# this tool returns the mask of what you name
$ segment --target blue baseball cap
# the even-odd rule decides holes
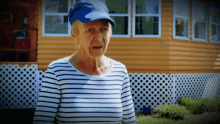
[[[115,25],[116,25],[114,21],[109,15],[108,9],[106,5],[101,1],[95,0],[81,0],[75,4],[69,11],[68,15],[70,24],[72,25],[75,20],[78,20],[84,23],[86,23],[101,19],[103,19],[111,23],[111,25],[115,27]]]

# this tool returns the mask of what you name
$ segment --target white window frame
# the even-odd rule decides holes
[[[159,13],[157,14],[136,14],[136,0],[134,0],[133,3],[133,37],[137,38],[140,37],[138,38],[146,37],[150,37],[154,38],[155,37],[156,38],[161,37],[161,0],[159,0]],[[159,27],[158,31],[158,35],[145,35],[147,34],[143,35],[136,35],[135,32],[136,34],[135,30],[136,32],[135,27],[135,23],[136,25],[135,18],[136,16],[141,17],[141,16],[144,17],[149,16],[147,17],[152,16],[156,17],[154,16],[158,17],[158,24],[159,22],[158,29]]]
[[[188,1],[188,17],[187,18],[185,17],[179,16],[175,14],[176,10],[175,11],[176,7],[176,1],[179,1],[177,0],[173,0],[173,39],[188,40],[189,40],[190,34],[190,29],[189,31],[190,27],[190,21],[189,17],[190,7],[190,0],[185,0]],[[186,37],[176,36],[176,26],[175,21],[176,17],[179,18],[188,20],[188,37]]]
[[[198,0],[193,0],[192,3],[192,35],[193,41],[207,42],[208,38],[207,27],[207,8],[205,2]],[[205,28],[206,26],[206,39],[195,38],[195,30],[194,26],[195,28],[195,23],[196,21],[205,22],[206,24]],[[196,2],[200,2],[205,5],[206,8],[203,9],[205,9],[205,13],[206,21],[202,21],[195,19],[195,10],[194,9],[196,5]]]
[[[48,15],[67,15],[68,17],[68,13],[71,7],[71,0],[68,0],[68,12],[66,13],[45,13],[45,3],[44,5],[45,1],[44,3],[45,0],[43,0],[42,3],[42,36],[46,36],[61,37],[59,36],[66,37],[70,37],[70,32],[71,34],[70,29],[71,31],[71,26],[69,22],[69,18],[68,21],[68,33],[66,34],[62,34],[60,33],[61,34],[57,33],[56,34],[54,33],[45,33],[45,16]]]
[[[217,26],[220,26],[220,23],[217,23],[211,22],[211,10],[213,7],[213,5],[211,4],[209,4],[209,39],[211,43],[219,43],[220,45],[220,40],[212,40],[211,35],[211,25],[213,24]],[[218,29],[215,31],[218,32]],[[219,7],[220,7],[220,6],[219,5]],[[219,10],[220,10],[220,9],[219,8]],[[217,34],[218,34],[218,33],[217,32]]]
[[[130,38],[131,36],[131,32],[130,34],[131,28],[131,0],[128,0],[128,14],[122,14],[118,13],[114,14],[109,14],[109,16],[120,17],[126,17],[127,15],[128,19],[128,34],[124,35],[116,34],[112,34],[111,38],[112,37],[115,38],[113,37],[118,38]],[[76,0],[74,0],[73,4],[74,3],[75,6]],[[106,2],[105,1],[107,0],[102,0],[105,4]],[[113,31],[112,33],[114,33]],[[107,7],[108,9],[108,6]],[[117,27],[117,24],[116,25]]]

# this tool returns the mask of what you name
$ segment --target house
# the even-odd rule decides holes
[[[177,78],[171,79],[160,78],[165,82],[186,82],[195,83],[206,82],[213,83],[212,87],[219,87],[220,79],[219,80],[220,68],[220,2],[217,0],[103,0],[108,7],[111,17],[116,21],[116,27],[113,28],[113,34],[106,55],[111,58],[121,62],[125,64],[129,73],[136,73],[131,77],[132,85],[141,85],[134,88],[139,89],[137,92],[133,92],[133,94],[146,94],[146,92],[141,90],[144,86],[149,86],[146,84],[142,85],[140,82],[132,82],[137,79],[144,73],[151,75],[159,75],[168,74],[171,78],[178,74]],[[9,22],[1,23],[1,28],[0,33],[5,33],[5,41],[11,41],[10,43],[6,42],[4,46],[0,48],[1,52],[0,57],[4,55],[6,46],[8,51],[13,52],[10,48],[14,39],[6,35],[13,31],[19,25],[23,22],[21,14],[23,12],[27,17],[28,28],[33,28],[33,31],[29,31],[31,46],[28,48],[34,51],[28,51],[26,62],[1,61],[0,64],[19,64],[19,66],[37,64],[39,70],[45,71],[50,63],[53,61],[70,55],[77,51],[76,44],[72,39],[70,35],[70,25],[68,22],[68,11],[73,4],[79,0],[62,0],[58,1],[48,0],[11,0],[9,11],[15,20],[12,19],[13,25]],[[139,96],[135,95],[140,102],[136,107],[141,108],[143,104],[151,102],[145,101]],[[202,86],[198,86],[204,94],[204,90],[211,91],[220,91],[217,89],[213,90]],[[177,99],[186,94],[181,94],[180,96],[176,95]],[[174,89],[173,92],[177,94],[178,89]],[[177,85],[178,88],[183,85]],[[5,29],[9,25],[10,28]],[[215,92],[212,96],[216,96]],[[186,76],[187,78],[183,80]],[[193,79],[188,79],[188,77]]]
[[[219,2],[214,1],[194,0],[153,0],[155,1],[147,0],[104,0],[109,9],[110,15],[116,22],[117,26],[113,28],[113,34],[106,55],[125,64],[129,72],[146,73],[165,73],[169,74],[176,73],[220,73],[220,50],[219,23],[220,14],[219,7],[218,8]],[[70,35],[70,25],[68,22],[68,10],[77,0],[63,0],[59,2],[58,1],[42,0],[33,0],[31,1],[23,0],[23,4],[26,8],[27,12],[34,9],[34,13],[28,15],[28,23],[30,27],[37,28],[37,57],[35,62],[0,62],[3,63],[8,63],[24,65],[38,64],[39,70],[46,70],[49,63],[57,59],[73,54],[76,50],[75,44]],[[11,4],[17,4],[12,0]]]

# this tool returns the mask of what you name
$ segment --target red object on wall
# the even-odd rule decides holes
[[[16,49],[30,49],[30,39],[16,39]]]

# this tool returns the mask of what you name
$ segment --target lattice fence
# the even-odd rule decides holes
[[[142,111],[143,107],[144,106],[148,106],[152,108],[155,106],[163,105],[161,104],[164,103],[172,103],[171,83],[172,79],[166,74],[154,74],[144,73],[146,74],[140,73],[129,73],[130,80],[131,86],[131,91],[135,109],[135,111],[139,111],[138,112]]]
[[[182,97],[189,97],[193,99],[199,99],[208,97],[210,98],[219,97],[220,95],[220,73],[216,73],[194,74],[174,74],[170,75],[164,74],[133,73],[129,73],[131,85],[132,93],[135,109],[138,113],[139,112],[143,111],[143,106],[149,107],[152,108],[156,106],[159,106],[163,104],[173,103],[175,104],[179,103]]]
[[[38,94],[37,90],[38,88],[37,81],[36,76],[37,78],[38,66],[36,65],[32,65],[29,67],[28,68],[26,64],[24,67],[18,67],[20,66],[16,64],[14,65],[10,64],[6,65],[7,64],[1,64],[0,67],[0,108],[3,109],[8,109],[13,108],[11,109],[22,108],[33,108],[36,106],[37,98],[37,94]]]
[[[144,106],[152,108],[164,104],[173,103],[175,104],[179,102],[182,97],[190,97],[194,99],[198,99],[207,97],[212,98],[220,95],[220,73],[193,74],[174,74],[170,75],[166,74],[160,74],[138,73],[129,73],[131,86],[131,91],[136,112],[141,112]],[[22,68],[17,65],[10,65],[2,64],[0,67],[0,109],[29,108],[35,108],[39,92],[41,88],[42,80],[43,76],[46,72],[37,69],[37,65],[32,65],[29,67],[25,66]]]

